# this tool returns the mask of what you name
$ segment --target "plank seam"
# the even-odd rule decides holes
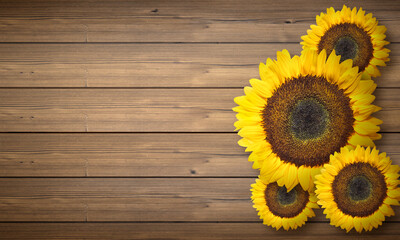
[[[87,42],[83,41],[81,42],[0,42],[0,45],[11,44],[50,44],[48,45],[55,44],[59,44],[72,45],[77,44],[88,45],[105,44],[103,45],[113,44],[117,45],[126,44],[136,44],[140,45],[145,44],[172,44],[170,45],[177,44],[300,44],[300,42],[292,41],[294,42]],[[390,44],[399,44],[400,42],[396,41],[392,41],[394,42],[390,42]]]
[[[101,178],[108,179],[252,179],[257,178],[257,174],[253,176],[87,176],[89,177],[83,176],[0,176],[0,179],[103,179]]]
[[[21,224],[34,223],[32,224],[54,223],[68,224],[79,223],[101,224],[108,223],[124,224],[131,223],[140,223],[146,224],[157,223],[164,224],[162,223],[174,224],[174,223],[178,224],[185,223],[189,224],[194,223],[217,223],[215,224],[222,223],[255,223],[259,224],[263,222],[261,221],[0,221],[0,224],[6,224],[10,223]],[[321,223],[329,223],[329,221],[314,221],[310,220],[306,222],[308,223],[312,223],[316,224]],[[393,223],[400,223],[400,221],[385,221],[384,224]]]
[[[4,132],[0,132],[0,134],[239,134],[236,132],[84,132],[34,132],[30,132],[26,131],[22,132],[6,131]],[[382,131],[377,133],[390,134],[396,134],[400,133],[396,131],[392,132],[391,132]]]
[[[8,90],[52,90],[69,89],[74,90],[72,89],[97,90],[123,90],[127,89],[132,90],[186,90],[203,90],[201,89],[208,90],[219,90],[223,89],[230,90],[238,90],[242,89],[246,86],[247,86],[251,85],[249,84],[237,87],[85,87],[31,87],[0,87],[0,89]],[[379,87],[379,86],[375,89],[400,89],[400,87]]]

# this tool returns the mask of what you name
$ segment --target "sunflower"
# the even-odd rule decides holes
[[[311,25],[311,29],[307,30],[307,35],[302,36],[302,41],[303,49],[312,49],[321,52],[324,48],[329,55],[334,49],[341,58],[341,62],[352,58],[354,66],[358,66],[360,72],[364,72],[364,79],[372,77],[381,76],[377,66],[386,66],[385,62],[389,61],[389,49],[383,47],[390,43],[384,40],[385,38],[386,26],[379,26],[376,18],[372,17],[371,13],[365,15],[365,11],[360,8],[357,12],[356,8],[351,9],[343,5],[342,10],[335,12],[334,8],[328,8],[326,14],[322,13],[316,17],[316,21],[317,25]]]
[[[256,183],[252,184],[252,200],[254,204],[253,207],[257,209],[258,214],[263,221],[263,224],[274,227],[278,230],[282,227],[286,230],[295,229],[304,225],[307,219],[315,216],[313,208],[318,208],[317,199],[314,193],[312,192],[305,191],[298,185],[290,191],[288,193],[286,187],[279,187],[276,182],[267,184],[259,179],[256,179]]]
[[[379,119],[370,116],[373,112],[377,112],[380,108],[371,104],[375,97],[371,94],[377,86],[372,80],[360,81],[361,75],[358,71],[358,67],[352,67],[352,59],[339,63],[340,56],[336,55],[334,50],[327,59],[325,49],[319,53],[306,49],[302,55],[291,58],[287,50],[277,53],[277,61],[267,60],[266,65],[260,63],[260,70],[261,80],[255,79],[250,80],[251,87],[245,87],[244,91],[246,95],[235,98],[235,102],[240,105],[232,109],[238,113],[236,116],[238,120],[235,124],[236,129],[242,138],[238,143],[252,152],[249,157],[249,161],[254,161],[253,168],[261,168],[261,178],[267,182],[278,182],[279,186],[285,185],[289,191],[300,183],[304,190],[312,191],[314,184],[313,178],[324,164],[329,162],[329,156],[344,146],[374,146],[373,140],[382,138],[377,132],[381,123]]]
[[[400,182],[398,173],[400,169],[399,165],[391,165],[391,159],[384,153],[379,154],[379,150],[357,146],[356,150],[349,150],[343,147],[340,152],[332,155],[329,164],[325,164],[320,175],[316,175],[316,193],[319,200],[318,203],[325,209],[324,212],[331,220],[331,224],[349,231],[354,227],[358,233],[364,230],[369,231],[381,225],[386,216],[393,216],[394,212],[389,205],[399,205],[398,199],[400,195],[400,188],[398,188]]]

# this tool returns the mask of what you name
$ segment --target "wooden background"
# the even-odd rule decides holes
[[[258,64],[270,57],[275,58],[277,50],[287,49],[294,54],[300,54],[300,38],[315,21],[315,16],[332,5],[339,9],[345,2],[349,7],[360,6],[372,13],[388,28],[387,37],[390,42],[391,60],[377,80],[376,103],[384,109],[376,115],[384,121],[381,130],[383,138],[378,144],[380,151],[387,151],[396,164],[400,164],[400,1],[293,1],[289,0],[193,1],[82,1],[1,1],[0,7],[0,239],[275,239],[294,239],[349,238],[343,231],[330,225],[321,212],[304,227],[296,231],[277,231],[261,224],[250,200],[250,185],[259,173],[252,169],[243,148],[236,145],[239,138],[234,131],[235,114],[230,109],[235,106],[233,98],[242,94],[250,78],[258,78]],[[361,237],[400,239],[400,210],[396,208],[397,216],[389,218],[382,227]],[[352,230],[350,236],[360,236]]]

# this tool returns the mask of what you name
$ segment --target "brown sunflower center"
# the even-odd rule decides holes
[[[357,55],[358,50],[358,46],[356,42],[353,38],[346,36],[345,37],[339,38],[334,47],[335,51],[337,55],[341,55],[341,61],[343,61],[349,59],[354,59]]]
[[[348,187],[348,195],[351,200],[356,201],[364,200],[370,197],[371,195],[372,184],[371,183],[365,176],[361,175],[353,177],[349,182]]]
[[[344,167],[335,178],[332,184],[332,191],[334,196],[334,200],[337,204],[338,208],[344,213],[356,217],[365,217],[371,215],[382,205],[387,193],[387,187],[384,176],[376,167],[374,167],[367,163],[354,163]]]
[[[316,138],[322,135],[327,127],[328,121],[328,112],[322,104],[317,101],[319,100],[312,98],[306,98],[302,100],[299,100],[293,108],[289,117],[291,130],[294,134],[296,138],[303,140],[309,139]]]
[[[349,23],[341,23],[333,26],[326,31],[322,37],[318,45],[318,52],[322,52],[322,49],[326,49],[328,56],[334,48],[336,54],[341,55],[341,61],[349,59],[353,59],[353,66],[359,66],[359,71],[363,71],[368,65],[373,56],[373,48],[372,39],[366,31],[359,27],[355,24]]]
[[[285,186],[284,187],[280,187],[277,194],[277,201],[282,205],[288,205],[293,204],[296,200],[297,193],[295,189],[290,190],[292,191],[287,192],[287,190]]]
[[[301,213],[304,209],[309,201],[309,192],[305,191],[298,185],[290,191],[288,193],[285,186],[281,187],[278,186],[277,183],[271,183],[267,185],[265,192],[265,199],[268,207],[271,212],[276,216],[290,218],[294,217]]]
[[[308,166],[320,166],[328,162],[330,154],[341,149],[340,148],[346,145],[348,139],[354,132],[353,125],[354,121],[353,114],[350,104],[350,100],[338,86],[330,83],[323,77],[311,76],[307,75],[289,80],[280,86],[268,100],[262,114],[263,122],[263,127],[266,133],[266,139],[271,145],[273,152],[279,156],[282,161],[292,163],[299,167],[303,165]]]

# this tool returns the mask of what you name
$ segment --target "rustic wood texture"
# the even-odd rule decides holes
[[[185,239],[208,240],[221,240],[225,239],[240,240],[246,239],[250,240],[261,239],[313,239],[318,240],[329,236],[329,239],[334,239],[343,238],[343,233],[340,229],[327,225],[327,223],[310,223],[296,231],[287,232],[282,229],[278,231],[274,229],[263,226],[260,222],[255,223],[153,223],[46,223],[0,223],[0,239],[14,240],[31,239],[36,239],[40,240],[45,239],[57,240],[68,239],[120,240],[151,239],[174,239],[181,240]],[[361,235],[353,231],[346,235],[347,238],[378,239],[397,239],[400,233],[397,223],[386,223],[376,231],[365,233]]]
[[[257,177],[259,172],[251,168],[251,163],[247,161],[248,154],[236,142],[241,138],[234,133],[210,134],[92,134],[34,134],[18,133],[6,134],[2,133],[0,137],[0,177],[150,177]],[[400,133],[384,133],[382,139],[376,142],[378,149],[387,153],[395,164],[400,164]]]
[[[235,221],[257,221],[258,217],[251,201],[249,186],[255,182],[254,178],[108,178],[58,178],[50,180],[46,178],[14,178],[12,179],[0,179],[0,203],[0,221],[83,221],[87,222],[106,221],[184,221],[188,222],[195,221],[220,221],[224,222]],[[317,216],[309,221],[327,221],[321,209],[316,210]],[[389,221],[400,221],[400,215],[385,219]]]
[[[233,97],[241,95],[250,78],[258,78],[258,64],[276,56],[276,51],[288,49],[292,55],[301,53],[300,38],[315,21],[315,16],[332,6],[339,10],[344,5],[362,7],[386,26],[391,59],[387,67],[381,67],[382,76],[375,79],[378,86],[375,103],[384,109],[374,115],[385,121],[381,127],[383,138],[376,142],[378,148],[388,153],[395,164],[400,164],[400,53],[400,2],[387,0],[343,1],[239,0],[173,1],[151,0],[147,1],[109,0],[36,0],[3,0],[0,6],[0,239],[296,239],[347,239],[351,237],[370,239],[398,239],[400,234],[400,209],[396,207],[397,216],[389,218],[379,229],[360,235],[354,231],[349,234],[330,225],[320,209],[307,225],[295,231],[280,231],[262,225],[250,200],[250,187],[259,173],[247,160],[248,153],[236,143],[240,138],[234,131]]]
[[[257,220],[257,216],[251,206],[248,187],[255,179],[236,179],[214,178],[208,179],[140,178],[93,178],[73,179],[69,178],[45,179],[38,178],[32,179],[17,178],[15,179],[0,179],[0,202],[0,221],[240,221]]]
[[[15,240],[29,239],[32,240],[36,239],[40,240],[47,239],[53,240],[76,239],[111,240],[173,239],[180,240],[188,239],[203,240],[219,240],[230,239],[234,240],[279,239],[311,239],[318,240],[329,237],[329,239],[343,239],[343,231],[325,223],[309,223],[296,231],[287,232],[282,229],[278,231],[267,227],[258,222],[252,223],[84,223],[0,223],[0,239]],[[377,231],[368,232],[361,235],[353,231],[346,235],[347,239],[351,238],[374,239],[397,239],[400,234],[400,230],[397,223],[386,223]]]
[[[400,32],[398,28],[400,21],[398,13],[400,7],[397,1],[364,1],[331,1],[327,0],[310,2],[306,1],[293,2],[289,0],[277,1],[266,1],[252,0],[244,2],[240,0],[228,1],[221,0],[195,1],[183,1],[179,0],[169,1],[64,1],[15,1],[11,0],[2,2],[3,7],[0,11],[0,30],[6,34],[0,35],[0,41],[7,42],[300,42],[300,36],[304,35],[311,24],[315,24],[315,16],[326,10],[330,5],[340,10],[345,3],[350,7],[362,7],[367,11],[373,13],[380,23],[388,27],[388,39],[393,42],[400,42]]]
[[[235,115],[231,109],[238,105],[232,100],[237,96],[243,95],[243,89],[111,89],[105,90],[87,89],[22,89],[0,89],[0,132],[7,132],[234,132]],[[400,110],[398,106],[400,99],[400,88],[376,89],[376,99],[375,104],[383,108],[380,112],[374,114],[385,122],[380,129],[385,132],[400,132]]]
[[[188,44],[0,44],[0,87],[145,87],[216,87],[220,88],[229,87],[242,87],[248,84],[248,80],[252,78],[259,78],[258,66],[268,58],[276,59],[276,52],[287,48],[292,55],[300,54],[301,48],[299,43],[239,44],[193,44]],[[383,76],[375,78],[379,87],[400,87],[400,82],[397,78],[400,74],[400,44],[392,44],[387,47],[391,49],[390,60],[387,67],[380,67]]]

